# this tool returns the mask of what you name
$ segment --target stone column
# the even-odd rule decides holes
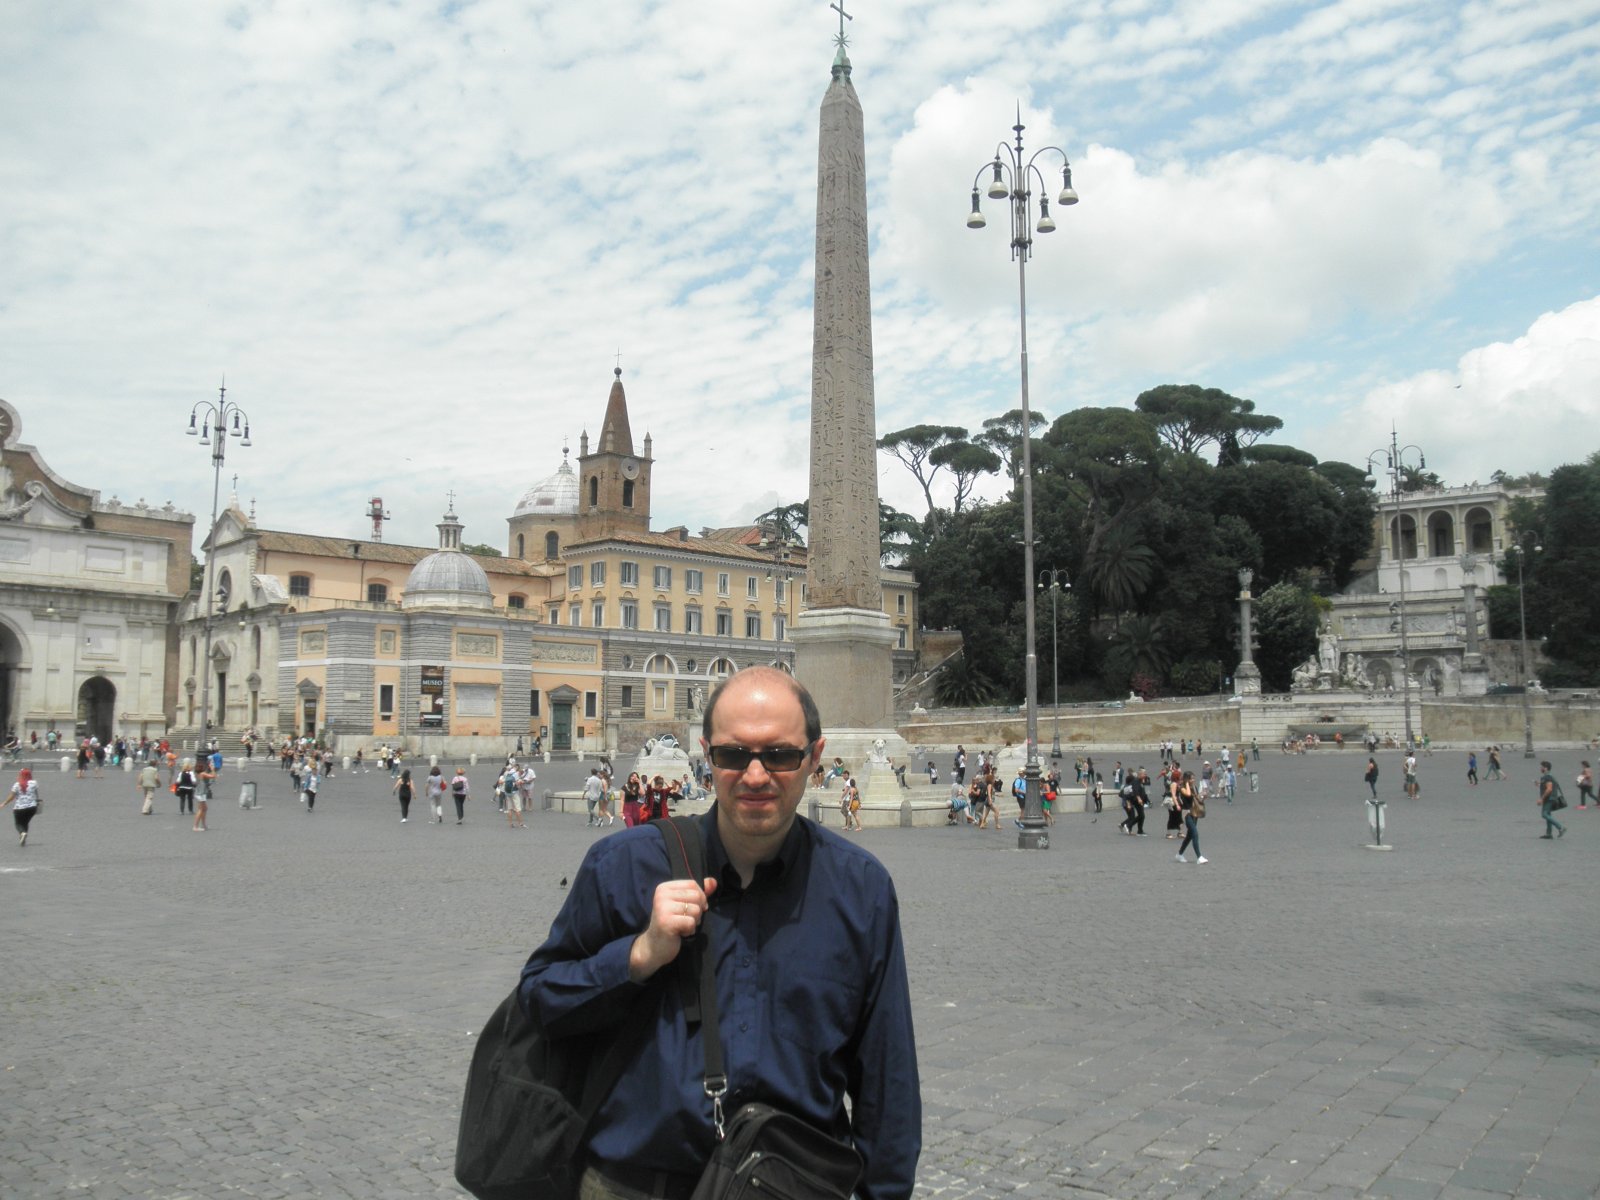
[[[863,113],[852,83],[850,61],[841,46],[821,108],[819,146],[811,428],[807,608],[795,620],[796,675],[816,697],[829,741],[828,753],[841,755],[853,768],[864,766],[875,741],[883,739],[889,756],[904,762],[911,752],[893,729],[892,650],[896,638],[882,604]],[[873,776],[862,792],[877,792],[886,782]]]
[[[1241,568],[1237,574],[1241,588],[1239,599],[1240,607],[1240,630],[1241,660],[1234,673],[1235,692],[1242,696],[1260,695],[1261,691],[1261,678],[1259,668],[1253,663],[1253,639],[1251,615],[1252,594],[1250,590],[1254,572],[1249,568]]]

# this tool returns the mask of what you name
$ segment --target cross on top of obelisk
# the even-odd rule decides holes
[[[845,11],[842,3],[830,3],[830,9],[839,12],[839,31],[835,39],[836,46],[842,51],[848,46],[848,38],[845,31],[845,20],[853,20],[853,15]]]

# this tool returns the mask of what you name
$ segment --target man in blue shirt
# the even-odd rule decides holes
[[[907,978],[895,891],[887,871],[872,855],[796,814],[809,776],[822,756],[821,719],[809,694],[788,674],[765,666],[738,672],[712,695],[704,713],[701,745],[713,769],[716,804],[702,820],[708,876],[702,881],[674,880],[663,840],[655,829],[636,827],[592,846],[545,943],[530,958],[522,974],[521,1000],[553,1037],[617,1029],[627,1022],[648,1022],[653,1034],[629,1064],[593,1123],[582,1197],[687,1197],[716,1143],[711,1104],[703,1090],[704,1054],[699,1028],[686,1023],[675,964],[684,939],[706,924],[715,951],[718,1010],[728,1076],[727,1113],[753,1100],[773,1104],[856,1146],[864,1161],[860,1200],[902,1200],[912,1192],[921,1139],[921,1106]]]

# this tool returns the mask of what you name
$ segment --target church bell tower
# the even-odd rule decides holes
[[[641,454],[635,454],[620,366],[616,370],[596,448],[591,452],[587,431],[580,438],[578,521],[578,538],[589,539],[619,532],[645,533],[649,531],[651,471],[651,437],[646,433]]]

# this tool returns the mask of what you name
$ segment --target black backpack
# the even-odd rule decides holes
[[[600,1033],[553,1039],[521,1008],[518,984],[486,1023],[473,1052],[461,1113],[455,1162],[455,1179],[479,1200],[569,1200],[577,1195],[589,1125],[620,1077],[625,1064],[654,1030],[650,1022],[625,1017],[614,1035]],[[703,841],[696,817],[674,817],[651,822],[667,843],[675,878],[705,878]],[[680,954],[683,972],[694,970],[697,953]]]

